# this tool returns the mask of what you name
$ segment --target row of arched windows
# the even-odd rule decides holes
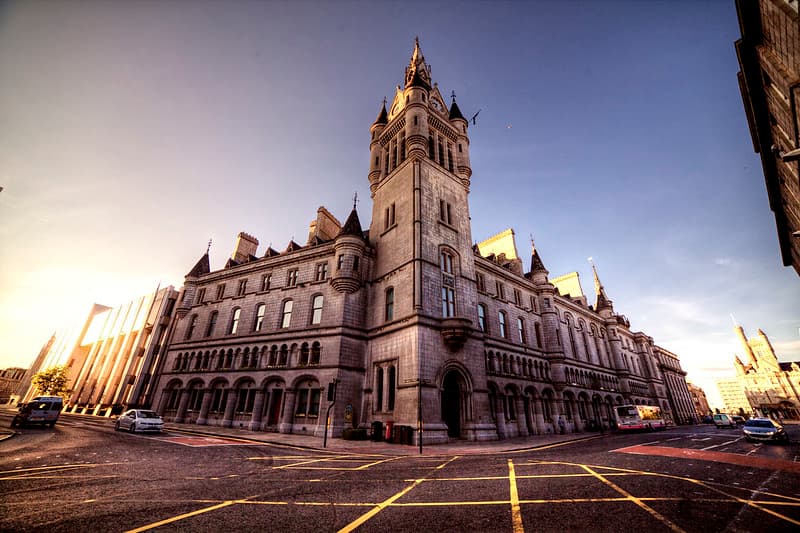
[[[511,340],[523,345],[531,345],[530,341],[536,341],[532,346],[536,348],[543,348],[543,344],[541,326],[539,322],[534,322],[534,337],[530,340],[525,319],[521,316],[517,317],[513,332],[511,331],[512,325],[509,321],[508,315],[506,311],[498,310],[497,330],[500,337]],[[485,304],[478,304],[477,309],[478,321],[478,325],[482,332],[486,333],[490,332],[489,325],[487,319],[487,309]]]
[[[587,388],[611,390],[615,390],[619,388],[619,383],[617,378],[602,374],[567,367],[565,370],[566,380],[569,383],[582,386]]]
[[[296,366],[300,367],[320,365],[321,345],[317,340],[311,343],[305,342],[298,345],[297,343],[258,347],[184,352],[179,353],[173,363],[173,371],[198,370],[217,370],[250,369]]]
[[[486,353],[486,369],[488,373],[520,376],[532,379],[546,380],[550,380],[550,367],[549,363],[531,358],[517,355],[497,352],[490,350]]]
[[[321,324],[324,296],[320,294],[313,295],[310,302],[311,312],[309,316],[309,325],[316,325]],[[294,303],[292,299],[288,299],[282,302],[277,324],[277,328],[287,328],[291,326]],[[263,330],[265,323],[266,303],[258,303],[254,309],[253,318],[249,332],[259,332]],[[227,335],[234,335],[241,331],[241,324],[242,310],[239,306],[231,310],[225,333]],[[219,316],[219,311],[215,310],[210,313],[204,332],[204,337],[214,336]],[[194,314],[189,317],[188,323],[183,340],[189,340],[193,338],[199,322],[199,315]]]

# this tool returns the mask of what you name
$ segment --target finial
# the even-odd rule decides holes
[[[387,97],[384,96],[383,101],[383,106],[385,107],[387,103]]]
[[[452,101],[454,104],[456,100],[456,96],[455,91],[452,91],[451,93]]]
[[[208,242],[206,253],[207,254],[209,253],[212,242],[212,241],[211,237]]]
[[[532,252],[536,249],[535,248],[534,239],[532,234],[531,232],[530,237],[531,248]]]
[[[736,320],[733,314],[731,313],[730,312],[730,316],[733,323],[734,327],[738,328],[739,326],[739,325]]]
[[[415,46],[418,47],[419,47],[419,40],[418,36],[415,36]]]
[[[357,190],[354,194],[353,201],[353,209],[355,210],[357,205],[358,199],[357,194]]]

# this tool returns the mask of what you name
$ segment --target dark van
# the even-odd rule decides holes
[[[63,406],[63,401],[61,397],[57,396],[41,396],[33,398],[30,402],[24,404],[19,407],[19,412],[14,417],[11,422],[11,427],[22,427],[26,424],[35,424],[48,425],[52,428],[56,424]]]

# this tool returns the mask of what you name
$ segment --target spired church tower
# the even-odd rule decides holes
[[[376,420],[417,427],[419,404],[423,422],[423,443],[447,441],[448,436],[480,440],[498,437],[490,418],[476,413],[488,413],[484,356],[476,321],[477,292],[468,200],[471,173],[467,124],[452,94],[449,107],[431,76],[431,68],[426,62],[417,39],[402,85],[398,86],[387,112],[385,101],[371,130],[369,182],[374,206],[368,240],[376,252],[370,287],[369,344],[364,406]]]

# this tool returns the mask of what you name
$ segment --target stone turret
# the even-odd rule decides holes
[[[379,141],[381,135],[388,121],[388,116],[386,108],[386,100],[384,99],[382,107],[375,121],[370,128],[370,170],[368,176],[372,193],[380,182],[383,173],[383,166],[382,157],[385,157]]]
[[[350,293],[356,292],[362,286],[367,267],[365,259],[367,246],[357,213],[355,206],[335,240],[334,247],[336,258],[336,266],[331,282],[332,286],[339,292]]]
[[[209,273],[210,265],[208,249],[205,254],[201,257],[190,271],[186,274],[182,293],[178,299],[178,304],[176,308],[176,315],[179,319],[186,315],[193,304],[195,300],[197,283],[199,277]]]
[[[469,152],[469,138],[467,134],[468,123],[457,104],[454,92],[452,98],[452,104],[449,111],[449,120],[451,124],[457,132],[456,157],[456,173],[468,189],[470,184],[470,178],[472,173]]]

